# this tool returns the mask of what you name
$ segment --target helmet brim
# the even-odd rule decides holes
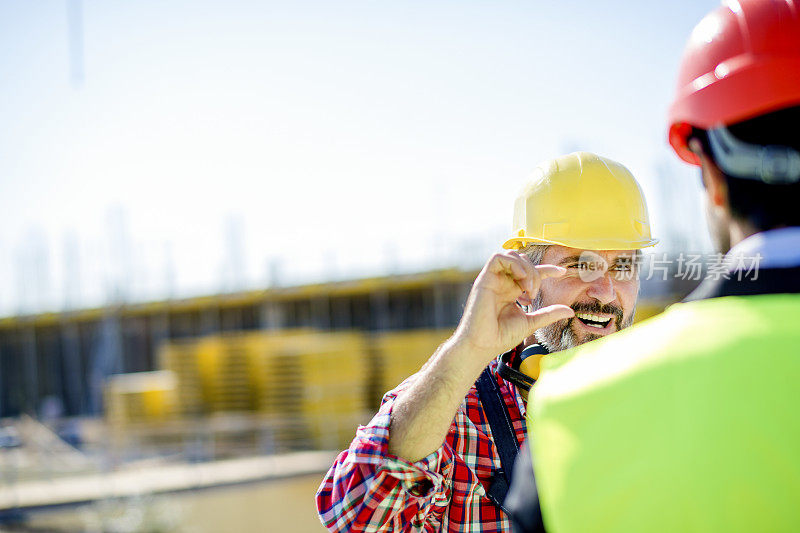
[[[530,244],[556,245],[583,250],[594,250],[598,251],[611,250],[630,250],[647,248],[657,245],[660,239],[649,239],[638,241],[629,241],[614,239],[576,241],[560,241],[526,237],[514,237],[504,242],[503,249],[518,250]]]

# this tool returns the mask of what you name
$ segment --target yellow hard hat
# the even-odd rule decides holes
[[[659,240],[651,238],[648,211],[642,190],[630,171],[619,163],[588,152],[576,152],[544,163],[537,167],[534,179],[528,183],[517,198],[514,209],[513,236],[502,245],[507,249],[519,249],[530,243],[555,244],[579,249],[598,250],[628,250],[654,246]]]

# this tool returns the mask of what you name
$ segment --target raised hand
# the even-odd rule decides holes
[[[565,305],[551,305],[527,314],[517,303],[528,306],[535,297],[544,278],[564,276],[566,269],[553,265],[533,265],[528,258],[514,251],[496,254],[487,262],[474,283],[467,301],[464,313],[454,336],[454,341],[461,343],[478,357],[483,357],[483,365],[494,357],[514,347],[536,330],[559,320],[574,316],[573,310]]]

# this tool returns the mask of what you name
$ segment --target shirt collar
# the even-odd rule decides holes
[[[729,259],[744,258],[758,258],[758,267],[763,268],[787,268],[800,266],[800,227],[786,227],[757,233],[748,237],[733,247],[725,257]]]

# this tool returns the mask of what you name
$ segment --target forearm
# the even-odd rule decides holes
[[[388,447],[389,453],[411,462],[415,462],[427,456],[441,447],[458,409],[467,393],[491,356],[475,353],[475,349],[456,339],[451,339],[442,345],[418,374],[413,384],[397,397],[392,413]]]
[[[421,370],[398,389],[387,394],[378,413],[368,426],[360,427],[349,449],[341,454],[323,482],[317,495],[318,510],[325,525],[332,531],[420,531],[426,521],[438,525],[450,502],[450,484],[453,475],[454,449],[444,444],[446,436],[455,422],[455,432],[465,431],[456,415],[470,388],[494,356],[513,347],[536,330],[554,321],[572,316],[572,310],[565,306],[553,306],[525,314],[516,302],[530,303],[543,277],[563,275],[565,269],[553,266],[533,266],[516,252],[493,255],[477,278],[466,304],[464,315],[454,336],[441,346]]]
[[[389,454],[388,445],[390,418],[397,396],[392,391],[386,395],[379,411],[367,425],[359,428],[350,447],[339,455],[323,481],[317,494],[317,508],[323,524],[332,532],[368,531],[377,532],[391,531],[395,532],[420,531],[419,524],[429,519],[439,520],[449,500],[447,494],[453,459],[452,448],[443,446],[423,460],[412,463]]]

